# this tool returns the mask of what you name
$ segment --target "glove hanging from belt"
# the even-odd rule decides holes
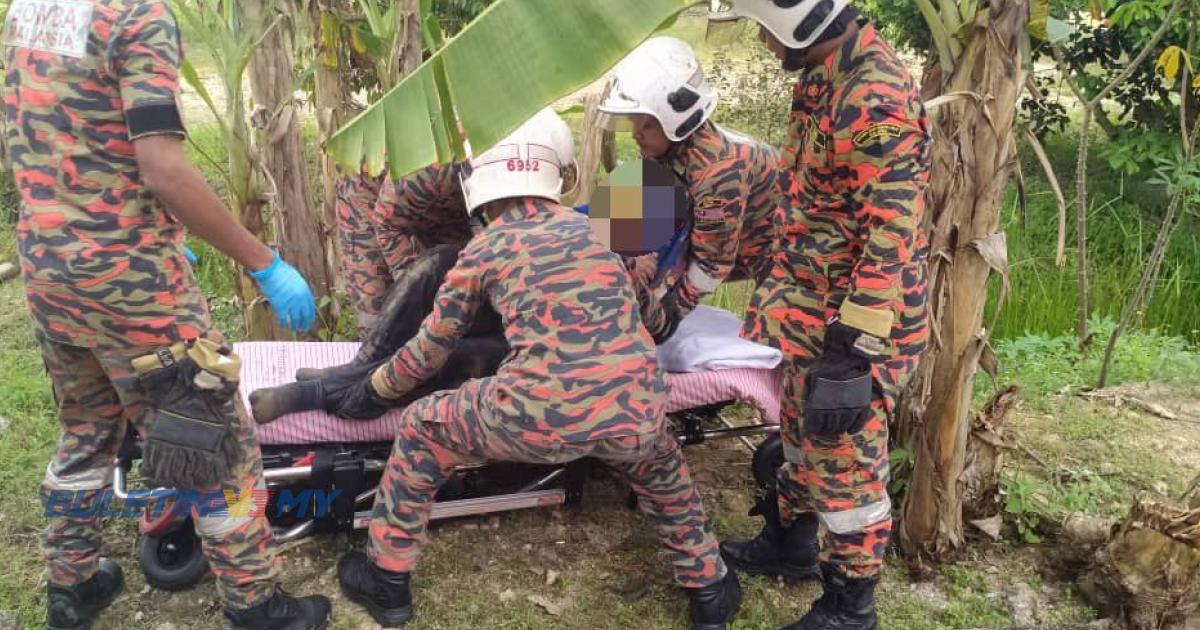
[[[142,473],[152,482],[172,487],[198,489],[210,487],[226,481],[242,455],[232,428],[237,419],[233,399],[237,392],[241,360],[228,348],[204,339],[175,344],[135,359],[132,363],[143,390],[155,412],[143,454]]]
[[[827,326],[822,353],[806,376],[804,420],[806,433],[826,437],[860,432],[870,418],[874,389],[871,367],[873,361],[881,359],[883,355],[883,341],[834,320]]]

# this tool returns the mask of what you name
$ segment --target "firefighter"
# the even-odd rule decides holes
[[[337,200],[339,231],[344,255],[343,273],[359,325],[360,338],[365,340],[383,314],[390,287],[400,278],[421,252],[438,245],[448,244],[463,245],[471,238],[472,233],[454,164],[429,166],[403,178],[384,177],[381,181],[364,174],[339,179]]]
[[[61,434],[40,490],[49,520],[42,546],[49,565],[46,625],[53,629],[86,629],[123,589],[120,566],[101,557],[101,510],[53,511],[68,498],[71,505],[96,505],[111,480],[112,465],[130,422],[146,439],[145,472],[154,479],[201,491],[247,494],[263,486],[259,447],[246,415],[235,409],[238,360],[224,346],[183,250],[187,228],[248,269],[283,325],[303,333],[314,323],[315,306],[309,285],[299,273],[237,223],[184,154],[185,131],[176,99],[180,53],[179,26],[162,0],[16,0],[9,5],[5,41],[7,145],[21,202],[17,233],[22,270],[36,334],[56,395]],[[216,580],[228,627],[307,629],[323,625],[331,606],[324,596],[293,598],[276,587],[279,563],[266,517],[193,510],[195,525]]]
[[[559,204],[563,167],[571,162],[573,145],[568,127],[552,110],[545,109],[465,167],[463,187],[468,207],[486,227],[459,254],[418,333],[386,363],[343,394],[334,411],[353,419],[378,416],[442,367],[471,327],[474,316],[488,304],[500,315],[509,352],[493,376],[469,380],[456,389],[434,393],[408,405],[384,474],[369,532],[368,553],[350,552],[339,561],[339,582],[348,598],[366,607],[375,620],[386,627],[404,624],[413,614],[409,586],[436,492],[458,465],[491,461],[561,463],[588,456],[604,461],[630,481],[644,511],[654,518],[678,583],[690,597],[693,629],[722,629],[738,612],[741,588],[719,557],[718,546],[677,443],[665,425],[666,382],[651,339],[639,319],[629,275],[619,258],[596,240],[584,215]]]
[[[780,153],[768,145],[716,125],[708,119],[719,102],[716,90],[708,83],[693,50],[683,41],[669,37],[655,37],[643,43],[616,66],[612,90],[599,109],[609,116],[624,120],[617,127],[631,128],[643,158],[657,160],[673,170],[687,188],[693,202],[692,230],[686,271],[669,289],[661,302],[671,329],[724,281],[750,279],[760,282],[769,267],[774,215],[778,207],[777,180],[781,162]],[[638,260],[634,270],[643,282],[656,268],[653,254]]]
[[[740,571],[802,579],[820,576],[825,591],[801,620],[788,628],[804,630],[870,630],[877,627],[873,593],[892,532],[891,505],[887,492],[888,471],[887,428],[899,395],[927,342],[927,241],[922,229],[930,143],[926,114],[908,70],[878,31],[843,0],[732,0],[733,11],[760,23],[760,38],[788,70],[801,73],[793,94],[782,184],[784,199],[774,265],[751,301],[745,333],[751,339],[776,346],[784,352],[785,386],[782,432],[786,462],[779,471],[777,493],[758,504],[766,523],[757,539],[725,543],[722,555]],[[818,525],[827,532],[818,549]]]

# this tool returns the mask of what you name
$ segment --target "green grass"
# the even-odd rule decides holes
[[[0,576],[0,608],[21,610],[29,627],[38,627],[43,591],[38,585],[45,577],[38,544],[43,523],[37,490],[43,476],[50,449],[57,436],[52,398],[38,350],[30,332],[22,287],[17,281],[0,286],[0,371],[4,385],[0,390],[0,417],[3,423],[0,434],[0,494],[6,498],[0,505]]]
[[[1055,393],[1065,387],[1075,388],[1094,385],[1103,359],[1103,346],[1099,344],[1084,353],[1079,352],[1074,336],[1034,333],[999,340],[994,343],[1001,370],[1001,380],[1017,382],[1029,396],[1035,398]],[[1200,373],[1200,348],[1183,338],[1167,335],[1159,331],[1143,329],[1132,331],[1123,336],[1114,356],[1109,385],[1131,382],[1192,380]],[[1111,320],[1092,320],[1092,327],[1105,342],[1114,324]]]
[[[1008,236],[1012,286],[1011,298],[1002,311],[994,333],[998,338],[1012,338],[1028,333],[1063,334],[1074,330],[1076,314],[1076,251],[1073,227],[1067,234],[1067,263],[1059,268],[1054,261],[1058,211],[1041,170],[1028,150],[1022,151],[1022,163],[1029,191],[1027,216],[1023,218],[1014,193],[1010,193],[1004,209],[1002,228]],[[1092,317],[1116,319],[1140,275],[1167,202],[1162,190],[1130,181],[1112,170],[1104,159],[1105,143],[1099,140],[1090,166],[1089,197],[1092,201],[1089,214],[1090,302]],[[1159,284],[1143,319],[1145,326],[1200,342],[1200,236],[1195,215],[1185,220],[1171,242]],[[1047,151],[1069,196],[1073,196],[1076,146],[1073,137],[1053,136],[1046,143]],[[1069,211],[1073,226],[1074,208]]]

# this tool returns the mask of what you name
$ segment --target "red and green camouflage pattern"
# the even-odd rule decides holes
[[[457,178],[452,167],[433,165],[398,180],[371,177],[365,173],[341,175],[337,183],[336,205],[339,237],[342,250],[342,271],[346,289],[356,314],[360,338],[373,328],[381,315],[390,286],[414,261],[419,253],[433,246],[448,243],[464,243],[471,238],[470,222]]]
[[[132,366],[132,360],[147,353],[147,348],[97,351],[51,341],[39,332],[42,354],[56,394],[61,434],[40,489],[43,502],[55,491],[75,492],[75,502],[89,501],[111,483],[112,467],[130,423],[143,436],[148,434],[154,415]],[[272,597],[279,568],[270,527],[265,516],[230,513],[200,516],[194,509],[192,515],[224,604],[233,609],[247,608]],[[43,543],[51,583],[68,586],[88,580],[97,570],[102,540],[102,525],[99,510],[90,518],[58,516],[49,519]],[[195,489],[201,493],[221,491],[247,497],[254,489],[264,489],[260,452],[252,425],[237,396],[237,418],[231,425],[243,452],[239,463],[230,473],[229,481],[218,488]],[[217,343],[223,342],[218,332],[210,331],[203,336]]]
[[[454,165],[432,165],[400,179],[387,178],[381,187],[377,202],[369,216],[385,259],[393,277],[398,277],[413,261],[418,253],[436,245],[467,242],[472,236],[471,224]]]
[[[886,482],[888,477],[887,428],[899,395],[927,343],[927,240],[921,228],[930,158],[928,120],[909,71],[869,23],[822,64],[806,73],[795,87],[782,185],[786,201],[778,216],[779,245],[769,274],[755,293],[747,313],[744,336],[782,349],[786,373],[782,422],[787,464],[780,470],[781,512],[786,522],[797,511],[817,511],[834,532],[827,553],[850,575],[867,576],[877,573],[891,530]],[[842,323],[886,340],[885,359],[871,368],[878,386],[874,417],[861,433],[823,442],[805,437],[801,419],[805,373],[821,352],[826,322],[836,315]]]
[[[392,282],[392,276],[384,256],[378,237],[369,218],[378,197],[381,180],[362,172],[352,172],[340,172],[335,185],[335,207],[337,218],[337,230],[341,251],[341,268],[345,289],[355,313],[360,339],[373,329],[381,314]]]
[[[127,113],[175,104],[181,49],[176,21],[165,3],[157,0],[23,0],[10,4],[6,29],[4,96],[8,146],[21,203],[17,235],[26,290],[41,348],[59,403],[60,438],[42,486],[43,498],[55,491],[99,492],[106,486],[129,421],[145,436],[153,415],[132,370],[131,360],[177,341],[205,336],[220,342],[181,246],[186,230],[140,182]],[[266,518],[207,516],[197,519],[197,527],[227,606],[242,609],[272,596],[278,565]],[[43,545],[52,582],[68,586],[89,578],[96,570],[101,541],[100,518],[50,518]],[[260,452],[245,413],[236,424],[244,455],[226,487],[230,490],[262,488]],[[181,134],[178,125],[149,132]]]
[[[164,1],[62,0],[58,2],[24,2],[11,5],[6,31],[4,96],[8,147],[21,203],[17,233],[21,265],[30,307],[38,327],[49,340],[82,347],[119,348],[164,346],[182,338],[194,338],[210,328],[208,312],[182,248],[185,229],[141,183],[125,113],[140,107],[175,103],[181,50],[177,23]],[[19,32],[35,23],[40,30]]]
[[[711,122],[705,122],[685,141],[674,147],[663,160],[686,184],[694,204],[689,266],[675,286],[682,317],[694,309],[703,297],[711,293],[726,279],[760,279],[768,269],[770,248],[773,244],[774,216],[779,206],[779,181],[782,165],[780,153],[769,145],[723,128]]]
[[[590,455],[608,463],[626,477],[642,500],[641,507],[655,519],[680,585],[698,587],[714,583],[726,574],[716,541],[677,444],[665,425],[666,382],[652,342],[638,316],[629,275],[619,258],[596,239],[585,215],[546,200],[525,199],[513,203],[466,246],[445,280],[421,329],[373,378],[378,392],[397,394],[408,392],[443,365],[481,307],[488,303],[499,313],[510,352],[494,376],[470,380],[456,390],[434,393],[408,406],[381,484],[381,493],[370,528],[370,554],[381,568],[409,572],[415,564],[436,490],[458,464],[471,462],[504,461],[562,463]]]
[[[406,407],[404,420],[383,475],[369,533],[369,554],[379,567],[392,571],[412,572],[424,542],[432,503],[437,490],[457,466],[490,461],[541,463],[563,463],[585,457],[596,458],[614,469],[627,481],[640,499],[639,508],[653,519],[679,586],[696,588],[711,585],[724,577],[726,571],[712,529],[675,437],[661,424],[656,432],[555,445],[531,439],[521,426],[488,411],[489,403],[498,393],[494,379],[470,380],[457,390],[437,392]]]
[[[456,342],[466,334],[482,304],[489,303],[500,316],[511,352],[494,377],[486,412],[522,428],[526,440],[549,444],[579,442],[655,432],[662,422],[667,389],[653,341],[642,325],[629,275],[619,258],[596,239],[584,214],[548,201],[529,199],[514,204],[464,247],[454,268],[447,274],[430,313],[417,335],[375,374],[377,391],[395,398],[423,382],[445,362]]]

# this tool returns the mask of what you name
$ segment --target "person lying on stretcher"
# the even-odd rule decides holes
[[[322,369],[297,370],[295,383],[254,391],[250,397],[254,419],[262,425],[288,414],[321,409],[345,419],[366,420],[353,405],[367,379],[417,334],[423,321],[433,310],[435,298],[447,274],[457,264],[462,245],[445,244],[430,248],[421,254],[391,288],[378,323],[365,338],[354,359],[345,365]],[[493,375],[509,350],[499,316],[489,304],[483,303],[472,320],[470,328],[452,351],[443,366],[409,392],[389,402],[390,407],[400,408],[433,392],[456,388],[468,380]],[[691,225],[685,223],[672,235],[646,235],[645,241],[655,244],[669,238],[660,248],[650,250],[656,255],[657,268],[647,271],[632,268],[634,260],[642,262],[648,259],[643,251],[620,249],[629,268],[641,320],[657,345],[671,338],[679,323],[661,306],[666,296],[686,270]],[[636,169],[644,168],[640,162],[626,166]],[[648,161],[645,168],[663,168]],[[685,193],[678,203],[689,203]],[[576,209],[586,215],[588,208]]]
[[[598,241],[584,216],[559,204],[562,167],[573,160],[571,132],[554,111],[547,108],[469,164],[462,180],[467,206],[485,226],[458,254],[418,331],[399,351],[334,395],[322,392],[338,413],[351,418],[373,418],[437,380],[453,359],[477,373],[499,356],[498,339],[508,345],[492,376],[468,379],[455,389],[442,388],[407,405],[383,476],[369,529],[368,553],[348,552],[338,563],[338,580],[347,598],[363,606],[383,626],[396,627],[413,616],[410,575],[418,556],[435,494],[451,473],[461,465],[491,462],[558,464],[590,456],[611,466],[632,486],[642,510],[654,519],[677,582],[690,598],[693,629],[723,630],[740,608],[740,591],[735,574],[727,571],[701,501],[666,419],[667,385],[650,333],[642,326],[630,273],[619,257]],[[451,262],[452,251],[422,261],[432,271]],[[314,381],[325,384],[338,380],[340,367]],[[411,325],[412,312],[390,321],[391,326]],[[480,317],[486,304],[494,313]],[[504,167],[518,160],[523,168]]]

